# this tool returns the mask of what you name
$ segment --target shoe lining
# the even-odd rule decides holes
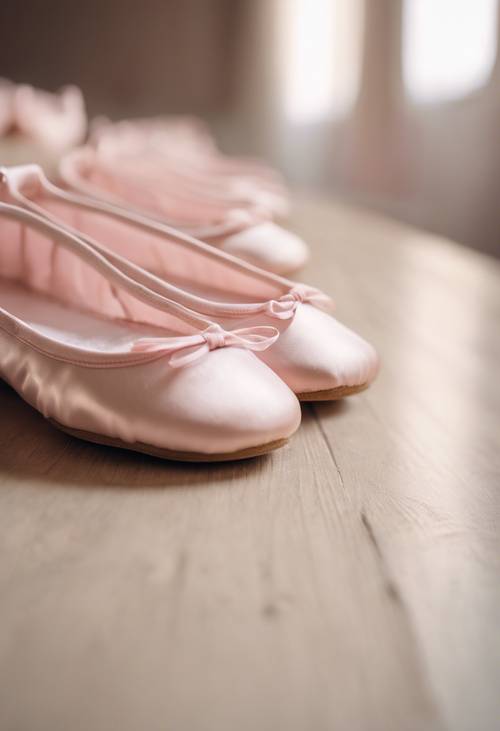
[[[140,337],[179,335],[173,331],[161,329],[160,334],[158,328],[141,324],[100,318],[96,315],[65,306],[56,300],[45,295],[31,290],[21,284],[0,278],[0,307],[16,317],[40,334],[48,337],[60,343],[94,351],[101,351],[107,353],[128,351],[133,343]]]

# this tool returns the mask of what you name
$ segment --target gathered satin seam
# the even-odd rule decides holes
[[[254,303],[235,303],[229,304],[212,302],[204,298],[189,294],[183,290],[160,280],[161,287],[165,286],[170,295],[179,297],[186,307],[192,307],[197,312],[208,315],[233,318],[240,318],[255,314],[267,315],[265,309],[270,303],[279,300],[274,298]],[[81,232],[78,228],[62,222],[54,215],[48,212],[16,189],[14,193],[18,196],[17,200],[29,210],[43,216],[56,225],[63,228],[71,234],[80,238],[94,248],[117,268],[123,263],[119,261],[121,257],[111,250],[101,249],[101,245],[91,237]],[[124,261],[123,271],[127,274],[127,266],[130,262]],[[156,283],[149,282],[144,285],[152,289]],[[284,292],[280,297],[285,296],[290,293],[293,288],[292,286],[288,291]],[[148,270],[143,270],[150,276],[154,276]],[[167,296],[155,289],[153,289],[162,296]],[[175,292],[170,292],[170,287],[174,288]]]
[[[202,313],[216,316],[236,318],[254,314],[266,314],[265,309],[272,301],[278,301],[273,298],[255,303],[235,303],[227,305],[223,303],[213,303],[209,300],[187,293],[173,285],[169,285],[175,289],[175,295],[184,300],[183,304],[187,307],[200,308]],[[16,186],[12,191],[18,201],[29,210],[44,217],[56,225],[64,229],[69,233],[80,238],[95,249],[116,267],[120,267],[120,256],[110,250],[102,249],[99,243],[91,237],[79,231],[77,227],[61,222],[59,218],[48,212],[22,193]],[[45,187],[45,180],[40,181],[45,191],[59,199],[58,195],[54,190],[55,186]],[[292,286],[279,297],[284,296],[290,293],[296,283],[291,282]],[[102,211],[89,204],[89,209],[98,213]],[[153,283],[149,282],[146,286],[153,289]],[[134,224],[127,219],[123,218],[130,226]],[[102,212],[113,217],[114,213]],[[224,261],[231,267],[233,262]],[[60,200],[66,200],[61,195]],[[168,282],[166,287],[169,292]],[[126,266],[130,262],[124,262]],[[146,270],[146,274],[152,275]],[[139,229],[142,224],[138,224]],[[156,290],[157,294],[162,294]],[[252,270],[251,275],[255,274]],[[181,241],[181,245],[185,243]]]
[[[172,236],[177,244],[185,247],[194,244],[201,249],[200,254],[216,261],[223,259],[225,265],[239,272],[250,273],[256,278],[267,283],[271,282],[276,285],[290,288],[294,283],[290,280],[275,274],[261,270],[253,265],[235,260],[233,256],[223,251],[211,251],[210,245],[205,248],[203,240],[198,240],[191,234],[181,231],[176,231],[172,225],[155,219],[140,210],[134,211],[132,216],[125,211],[108,210],[114,207],[120,208],[120,202],[94,201],[91,197],[87,200],[78,200],[78,196],[66,191],[61,191],[41,174],[39,179],[45,191],[60,199],[99,213],[104,213],[125,222],[134,227],[151,229],[157,234],[165,237]],[[81,148],[68,154],[65,159],[64,173],[67,173],[68,163],[75,154],[83,152],[86,148]],[[75,184],[73,175],[71,170],[72,183],[68,180],[71,184]],[[135,220],[136,217],[147,220]],[[20,193],[19,187],[15,192]],[[88,191],[84,193],[89,196]]]
[[[253,220],[244,222],[231,221],[223,218],[220,224],[215,224],[209,223],[198,225],[195,223],[183,223],[179,221],[173,222],[173,226],[180,229],[185,229],[189,232],[205,231],[202,236],[205,240],[222,238],[239,233],[266,220],[256,216]],[[110,171],[107,159],[103,161],[103,157],[96,150],[96,162],[107,175],[114,175],[114,166]],[[162,204],[163,198],[160,193],[153,190],[154,183],[146,186],[150,193],[154,195],[157,202],[160,208],[160,213],[165,215],[168,220],[170,216],[162,210]],[[132,173],[127,170],[121,165],[117,175],[122,175],[125,180],[125,184],[134,185]],[[117,161],[113,161],[115,166],[118,167]]]
[[[267,283],[271,282],[285,286],[293,286],[293,282],[281,276],[261,270],[257,267],[247,263],[239,262],[230,255],[223,251],[211,252],[208,245],[206,252],[203,246],[203,254],[218,262],[222,256],[226,265],[235,270],[246,274],[250,273],[258,279]],[[112,211],[104,211],[104,212],[127,221],[132,225],[136,224],[138,228],[151,226],[153,230],[161,235],[167,236],[169,232],[158,231],[156,226],[172,228],[169,224],[164,224],[160,221],[155,220],[149,221],[131,221],[130,218],[120,212]],[[203,244],[202,240],[198,241],[194,235],[188,233],[172,231],[171,235],[176,237],[176,242],[182,246],[187,246],[192,242],[188,239],[195,239],[196,245]],[[81,148],[68,154],[63,160],[63,175],[68,173],[68,161],[71,166],[74,156],[80,154],[87,148]],[[42,179],[42,184],[47,191],[58,197],[53,184]],[[79,204],[100,212],[100,207],[90,200]],[[141,211],[135,211],[133,215],[148,219],[148,214]],[[75,177],[74,170],[70,170],[70,177],[74,181],[69,183],[75,185]],[[120,201],[108,203],[107,205],[120,207]],[[81,177],[76,173],[77,188]],[[61,200],[67,197],[61,195]],[[78,201],[72,201],[78,206]],[[84,190],[84,194],[90,194]]]
[[[62,240],[57,242],[92,267],[99,273],[106,278],[109,283],[117,283],[139,300],[160,310],[168,312],[179,319],[192,325],[196,323],[199,327],[200,321],[204,324],[211,324],[197,314],[179,303],[175,302],[153,290],[127,274],[121,269],[110,262],[98,246],[93,246],[77,235],[71,233],[62,226],[54,223],[49,218],[37,216],[24,208],[0,203],[0,215],[5,206],[15,219],[21,218],[21,224],[26,223],[23,219],[23,215],[27,217],[29,223],[31,217],[34,229],[47,228],[54,236],[59,236]]]

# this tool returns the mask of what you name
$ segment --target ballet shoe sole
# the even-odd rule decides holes
[[[129,443],[117,438],[113,438],[83,430],[75,429],[65,426],[53,419],[47,419],[54,427],[67,434],[78,439],[96,444],[134,451],[167,460],[185,462],[220,462],[247,459],[266,454],[283,446],[288,442],[288,438],[277,439],[268,443],[231,452],[209,454],[194,452],[187,452],[162,448],[139,442]]]
[[[370,384],[368,383],[352,386],[340,386],[332,389],[328,389],[311,392],[306,392],[296,393],[297,398],[302,402],[323,401],[333,401],[352,395],[359,393],[367,389]]]

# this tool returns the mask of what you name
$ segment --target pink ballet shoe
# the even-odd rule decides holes
[[[254,354],[274,345],[279,333],[270,326],[232,328],[230,332],[149,288],[155,278],[136,268],[129,263],[125,270],[114,265],[107,253],[40,216],[18,207],[0,202],[0,375],[31,405],[60,429],[80,438],[178,460],[207,461],[246,458],[267,452],[284,444],[300,424],[300,406],[289,388]]]
[[[139,142],[144,147],[153,149],[157,153],[181,157],[183,161],[208,172],[213,176],[222,176],[231,179],[251,179],[261,187],[279,190],[285,200],[286,211],[289,209],[289,192],[282,175],[259,159],[228,156],[219,151],[207,124],[197,117],[169,115],[165,117],[125,120],[113,123],[101,117],[92,123],[91,143],[97,145],[101,144],[106,140],[121,140],[124,136],[129,143],[133,135],[135,146]],[[281,215],[283,211],[272,211],[277,215]]]
[[[54,151],[62,151],[81,143],[86,133],[87,122],[82,92],[75,86],[68,86],[55,93],[46,92],[27,85],[17,85],[0,78],[0,136],[8,133],[12,133]]]
[[[67,86],[63,88],[56,94],[43,91],[27,85],[22,85],[17,87],[15,94],[15,125],[20,133],[53,150],[62,151],[81,143],[86,133],[87,123],[83,96],[80,90],[74,86]]]
[[[215,188],[209,181],[201,184],[199,176],[188,185],[180,183],[179,164],[173,172],[171,166],[159,165],[152,155],[121,155],[107,144],[106,151],[85,147],[69,152],[60,163],[60,174],[65,183],[78,192],[141,212],[229,253],[238,256],[255,265],[276,273],[293,272],[304,265],[308,257],[308,247],[299,237],[274,223],[263,201],[240,201],[236,207],[236,193],[222,195],[209,192]],[[262,196],[270,194],[262,191]]]
[[[94,201],[60,189],[47,180],[38,166],[1,169],[1,197],[50,218],[106,253],[107,259],[126,273],[133,261],[135,278],[147,277],[146,285],[158,293],[215,321],[225,329],[270,325],[280,330],[280,337],[273,347],[256,355],[271,367],[302,400],[331,400],[363,390],[374,380],[378,369],[378,357],[373,347],[330,315],[333,304],[329,297],[315,288],[294,282],[257,268],[178,231],[134,213],[128,213],[107,203]],[[155,273],[153,278],[145,270]]]
[[[102,119],[93,124],[90,142],[103,155],[110,154],[115,158],[131,158],[149,160],[156,172],[160,170],[175,176],[176,186],[181,185],[204,196],[217,196],[228,201],[234,207],[243,204],[254,205],[269,213],[273,217],[286,217],[290,211],[290,195],[281,174],[257,160],[224,156],[219,152],[207,126],[199,119],[187,117],[160,118],[127,120],[114,123]]]

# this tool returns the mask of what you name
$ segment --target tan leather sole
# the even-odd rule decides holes
[[[316,391],[314,392],[309,392],[297,393],[296,395],[299,400],[304,402],[313,401],[331,401],[341,399],[341,398],[359,393],[368,388],[369,383],[359,384],[361,385],[349,386],[341,386],[336,388]]]
[[[116,438],[108,437],[83,430],[74,429],[63,425],[55,420],[48,418],[49,422],[58,429],[76,438],[93,443],[144,453],[156,457],[175,461],[194,462],[209,462],[238,460],[251,458],[265,454],[281,447],[288,442],[288,438],[279,439],[265,444],[232,452],[207,454],[203,453],[170,450],[139,442],[129,443]]]

